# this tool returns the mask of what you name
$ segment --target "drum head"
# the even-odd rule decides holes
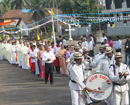
[[[111,94],[113,89],[113,84],[111,80],[107,75],[100,73],[93,73],[93,74],[89,76],[86,80],[86,86],[91,89],[95,91],[91,92],[87,92],[90,97],[91,99],[92,97],[92,101],[93,100],[99,101],[107,99]]]

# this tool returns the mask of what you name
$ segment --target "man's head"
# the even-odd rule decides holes
[[[116,64],[119,65],[121,64],[122,60],[122,56],[120,52],[117,52],[115,55]]]
[[[129,41],[129,36],[128,37],[127,35],[126,40]]]
[[[65,39],[65,37],[62,38]]]
[[[30,43],[30,46],[34,45],[32,44],[34,43]]]
[[[64,45],[62,43],[61,48],[62,49],[64,49]]]
[[[57,40],[57,45],[60,45],[60,40]]]
[[[53,43],[52,41],[51,46],[54,47],[54,42]]]
[[[43,41],[45,40],[41,39],[41,43],[45,42]]]
[[[67,52],[68,51],[70,50],[70,46],[68,45],[66,48]]]
[[[61,38],[61,35],[59,35],[59,38]]]
[[[88,40],[91,41],[92,40],[91,37],[88,37]]]
[[[34,43],[37,41],[33,40],[33,44]]]
[[[24,46],[26,46],[26,42],[24,42]]]
[[[117,42],[120,38],[118,35],[116,38]]]
[[[81,48],[82,44],[81,41],[80,43],[79,41],[78,43]]]
[[[22,44],[22,40],[21,41],[20,39],[19,44]]]
[[[104,45],[102,45],[99,47],[99,51],[103,54],[105,52]]]
[[[107,47],[105,53],[106,55],[110,60],[113,56],[113,51],[111,47]]]
[[[74,50],[74,45],[71,45],[71,50]]]
[[[79,52],[79,48],[80,48],[79,44],[75,44],[74,48],[75,52]]]
[[[50,46],[46,46],[47,53],[48,52],[50,52]]]
[[[105,33],[102,33],[102,36],[105,37]]]
[[[83,42],[87,41],[86,40],[86,38],[83,38]]]
[[[108,41],[112,40],[111,39],[111,37],[108,37]]]
[[[33,51],[35,49],[35,45],[33,45],[31,47]]]
[[[51,44],[49,40],[48,43],[49,47]]]
[[[74,61],[79,65],[83,64],[82,63],[82,54],[80,52],[76,52],[72,55],[74,56]]]
[[[90,50],[86,47],[84,48],[83,49],[83,54],[86,58],[89,54],[89,52]]]

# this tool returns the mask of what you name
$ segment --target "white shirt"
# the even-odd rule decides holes
[[[86,41],[82,43],[82,48],[87,47],[88,49],[88,42]]]
[[[63,39],[63,45],[66,46],[66,41],[67,40]]]
[[[107,57],[106,58],[101,60],[98,65],[96,69],[96,72],[100,72],[105,74],[108,75],[109,75],[109,67],[113,64],[115,64],[115,57],[114,54],[111,60]]]
[[[33,50],[30,55],[32,56],[30,57],[35,57],[35,52]],[[35,59],[32,58],[31,61],[31,63],[35,63]]]
[[[70,79],[69,85],[71,90],[82,90],[86,87],[84,83],[82,82],[85,80],[84,75],[84,64],[79,65],[75,64],[72,64],[70,68],[70,75],[71,81]],[[75,81],[77,83],[73,83],[71,80]]]
[[[37,54],[39,50],[39,48],[35,48],[34,52],[35,56],[36,59],[38,55],[39,54]]]
[[[101,59],[105,58],[105,53],[103,53],[99,52],[99,53],[95,55],[95,61],[97,65],[98,65],[101,60]]]
[[[57,56],[59,49],[62,47],[59,47],[55,46],[54,49],[55,56],[58,57],[58,54]]]
[[[107,37],[105,36],[106,37],[101,37],[100,42],[103,43],[106,38],[107,41]]]
[[[95,44],[93,37],[91,37],[91,39],[94,46]]]
[[[93,44],[91,40],[88,45],[88,49],[91,50],[93,50]]]
[[[82,48],[81,47],[79,50],[82,54],[83,52]]]
[[[121,63],[120,67],[119,68],[116,64],[115,67],[115,75],[114,73],[114,69],[112,65],[109,70],[109,75],[112,81],[116,83],[120,84],[124,82],[125,82],[130,79],[130,74],[129,67],[126,66],[128,65]],[[127,82],[126,84],[122,86],[116,85],[114,86],[114,90],[118,91],[119,92],[124,92],[130,89],[129,88],[128,83]],[[128,73],[129,74],[126,78],[126,80],[124,77],[120,78],[118,72],[120,72],[124,74],[124,73]]]
[[[51,50],[50,52],[45,51],[42,56],[42,61],[46,63],[51,63],[56,59],[54,54]],[[50,58],[51,60],[50,61],[46,60]]]
[[[123,41],[119,40],[117,41],[116,42],[115,49],[121,49],[122,47],[122,42]]]
[[[54,53],[54,47],[52,48],[51,46],[50,50]]]

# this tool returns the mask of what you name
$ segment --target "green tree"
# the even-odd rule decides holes
[[[30,11],[28,12],[33,13],[32,18],[34,21],[37,21],[41,19],[46,17],[47,12],[48,12],[45,7],[46,3],[45,0],[31,0],[30,3],[30,7],[29,5]],[[45,32],[47,33],[46,27],[44,25]],[[37,28],[37,33],[39,33],[39,31]],[[36,25],[38,25],[37,23]]]
[[[29,6],[30,0],[9,0],[11,5],[11,9],[20,9],[27,8]]]
[[[0,5],[1,15],[8,11],[10,8],[9,1],[11,0],[2,0],[0,3]]]

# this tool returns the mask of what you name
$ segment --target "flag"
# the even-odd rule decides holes
[[[20,29],[22,27],[20,23],[19,27],[20,25]]]
[[[116,27],[115,26],[115,24],[112,24],[112,28]]]
[[[20,35],[18,35],[18,39],[20,39]]]
[[[52,43],[52,38],[53,32],[51,32],[51,36],[50,43]]]
[[[7,35],[8,39],[10,38],[9,35]]]
[[[38,34],[37,35],[37,40],[40,40],[40,38]]]
[[[22,35],[21,34],[21,39],[23,39]]]
[[[1,36],[0,35],[0,40],[2,40]]]
[[[51,15],[55,16],[53,15],[55,15],[52,9],[51,10]]]
[[[42,36],[42,32],[41,30],[41,34]]]

